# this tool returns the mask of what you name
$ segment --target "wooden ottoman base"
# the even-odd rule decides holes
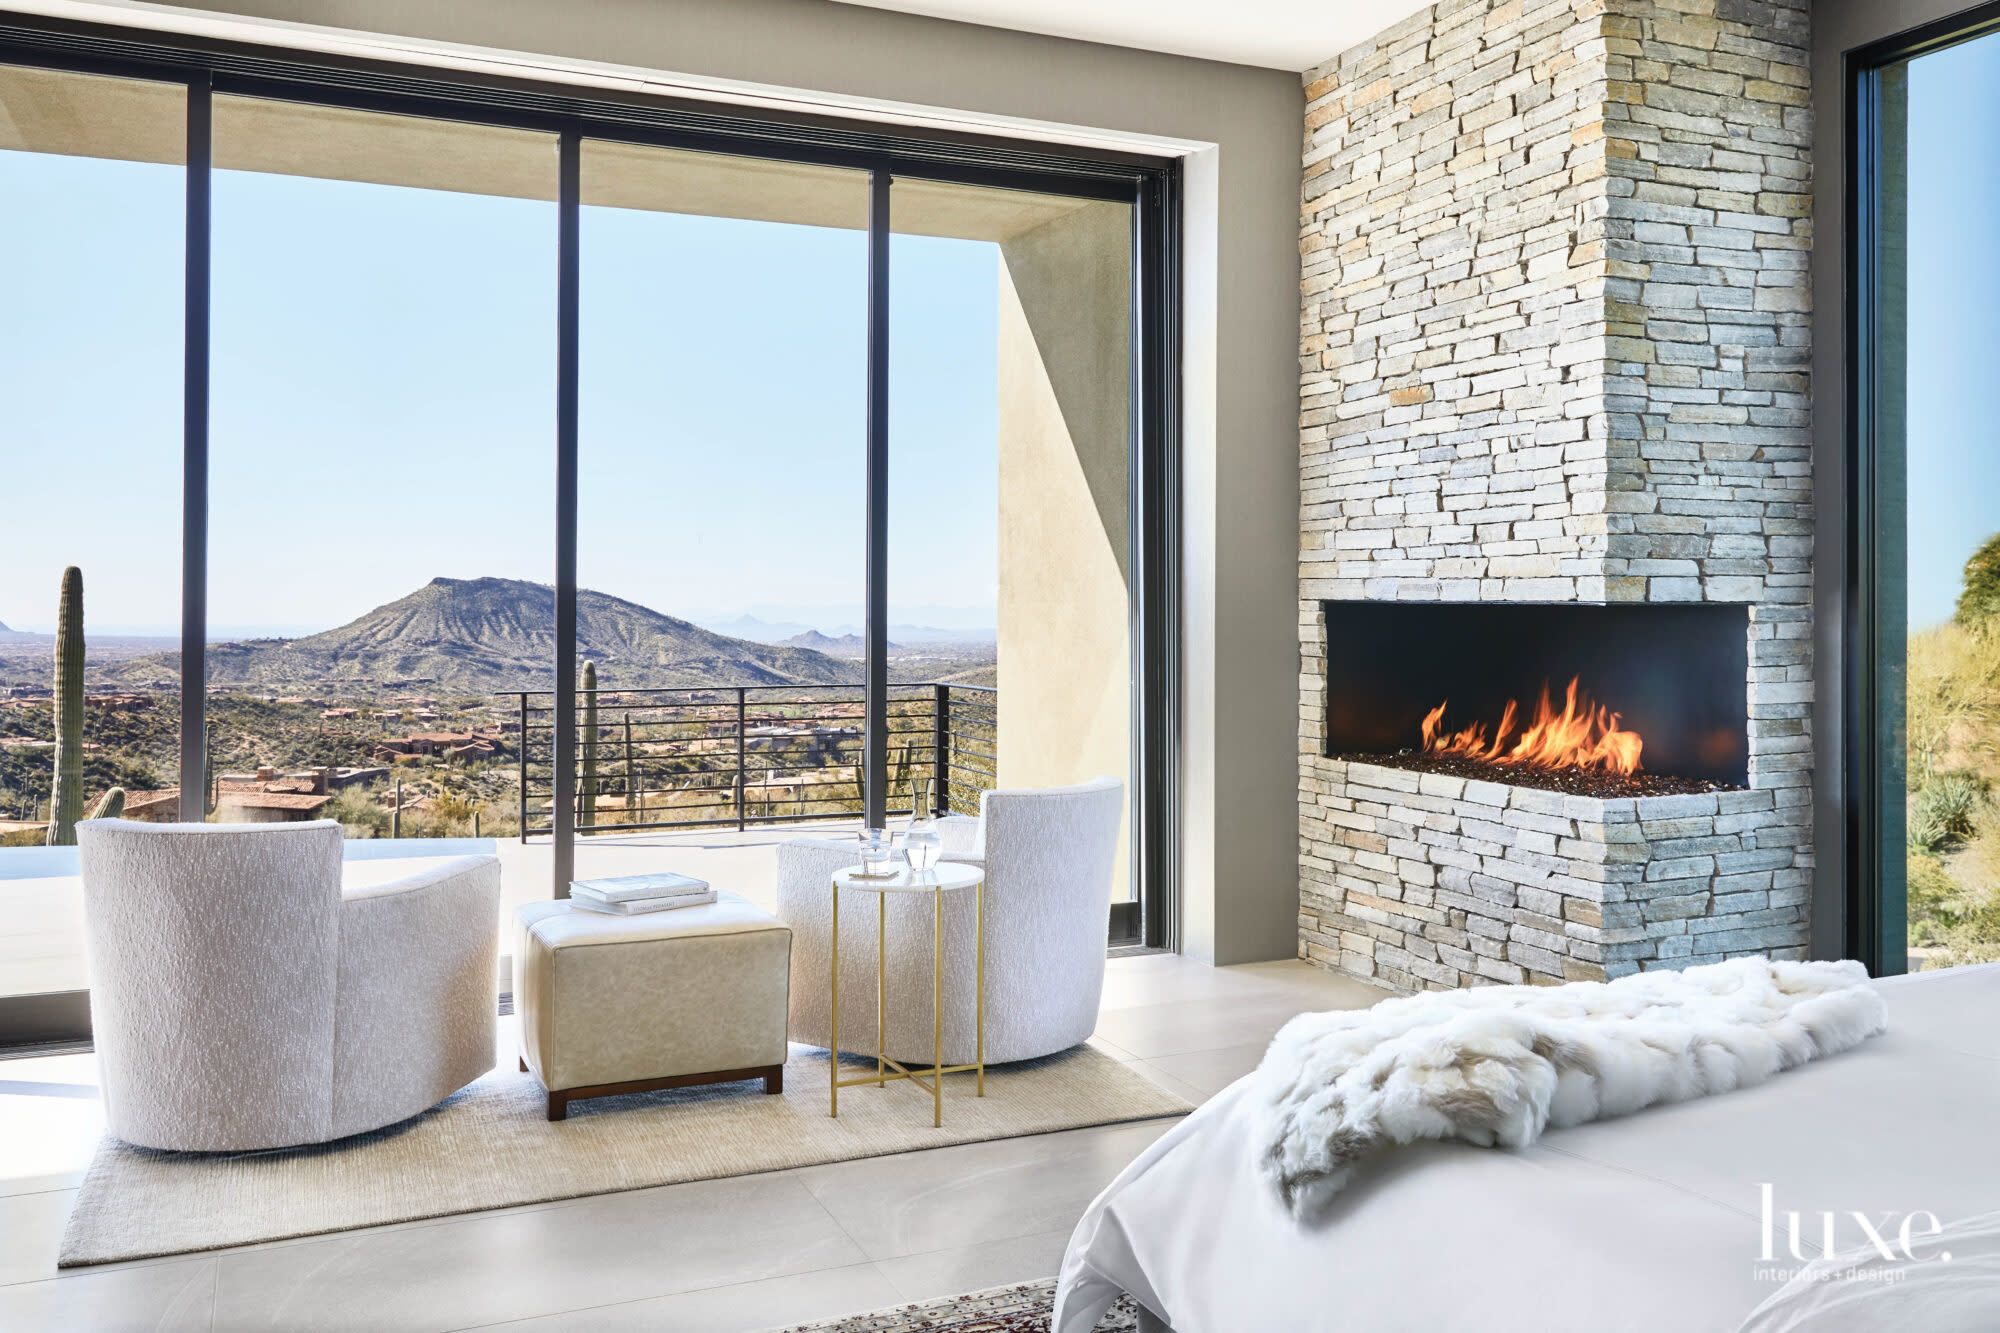
[[[668,1077],[547,1091],[547,1120],[554,1122],[566,1119],[569,1102],[573,1101],[762,1078],[766,1095],[777,1095],[783,1092],[783,1065],[773,1065],[758,1068],[686,1074]],[[520,1059],[520,1072],[530,1072],[525,1059]]]

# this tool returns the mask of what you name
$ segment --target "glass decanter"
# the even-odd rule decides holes
[[[921,879],[937,864],[941,850],[941,836],[932,806],[932,778],[913,776],[911,783],[912,797],[912,816],[903,836],[904,855],[914,874]]]

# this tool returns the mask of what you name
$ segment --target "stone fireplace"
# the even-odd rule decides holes
[[[1324,752],[1328,758],[1382,758],[1391,766],[1424,766],[1433,755],[1479,778],[1597,794],[1674,794],[1748,785],[1748,607],[1723,603],[1597,605],[1569,603],[1325,601]],[[1598,759],[1525,757],[1538,709],[1579,716],[1551,740],[1587,750],[1607,725],[1627,746],[1594,746]],[[1619,761],[1628,748],[1632,770],[1625,774]]]
[[[1444,1],[1308,74],[1302,233],[1300,954],[1316,963],[1402,989],[1602,977],[1756,952],[1803,956],[1811,875],[1812,668],[1807,265],[1811,241],[1806,5],[1800,0],[1717,0],[1712,4]],[[1593,712],[1582,778],[1457,762],[1509,758],[1499,736],[1508,701],[1531,711],[1544,685],[1561,711],[1571,678]],[[1426,761],[1425,719],[1442,704],[1432,730],[1448,738],[1484,726],[1448,763]],[[1609,781],[1602,754],[1628,754],[1641,739],[1635,772]]]

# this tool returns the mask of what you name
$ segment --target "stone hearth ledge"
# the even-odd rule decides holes
[[[1608,979],[1648,968],[1712,962],[1751,951],[1799,959],[1810,872],[1795,866],[1796,816],[1780,809],[1773,789],[1637,798],[1599,799],[1343,760],[1319,759],[1303,782],[1301,953],[1314,962],[1403,990]],[[1768,829],[1780,845],[1760,848],[1757,835]]]

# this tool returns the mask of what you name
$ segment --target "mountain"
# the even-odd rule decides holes
[[[997,643],[997,629],[953,629],[928,626],[891,624],[887,630],[894,639],[906,646],[951,646],[964,647],[991,646]]]
[[[440,692],[487,693],[553,686],[555,590],[549,586],[501,578],[437,579],[413,593],[368,612],[346,625],[307,637],[210,644],[206,653],[211,685],[265,687],[421,685]],[[597,662],[600,684],[612,688],[658,688],[738,684],[857,684],[861,667],[811,650],[733,639],[602,592],[578,590],[578,657]],[[178,669],[178,654],[157,654],[105,670],[104,683],[168,674]]]
[[[850,633],[837,637],[828,636],[816,630],[810,629],[781,641],[784,646],[806,649],[844,659],[865,658],[867,644],[861,635]],[[893,641],[886,646],[889,652],[899,651],[901,646]]]
[[[795,620],[765,620],[748,614],[726,619],[716,616],[703,616],[699,622],[715,632],[756,642],[798,644],[806,634],[825,634],[828,638],[841,639],[859,635],[859,629],[850,613],[843,621],[840,612],[829,610],[816,626]],[[890,639],[899,647],[948,646],[963,648],[989,647],[997,643],[997,630],[993,628],[949,628],[892,622],[887,629]]]
[[[704,616],[699,622],[712,631],[732,637],[756,642],[776,644],[804,632],[810,631],[813,627],[802,622],[765,620],[751,615],[740,615],[732,619]]]

